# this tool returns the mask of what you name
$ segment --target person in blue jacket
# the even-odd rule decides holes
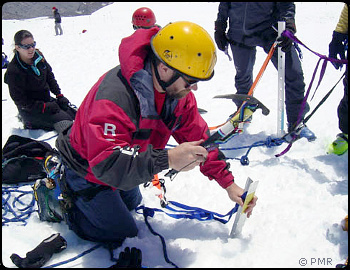
[[[236,70],[235,85],[238,94],[247,94],[253,82],[253,72],[256,56],[256,46],[262,47],[267,54],[278,35],[277,29],[278,25],[278,21],[286,21],[286,29],[296,34],[295,15],[295,6],[293,2],[220,2],[218,10],[217,18],[215,22],[215,40],[217,45],[220,50],[225,51],[230,45]],[[285,53],[285,102],[288,125],[288,132],[294,130],[304,97],[305,87],[303,72],[301,64],[295,47],[289,38],[283,37],[279,45]],[[317,137],[305,126],[302,130],[300,136],[307,137],[309,141],[313,140]],[[278,61],[277,49],[275,50],[271,60],[277,69]],[[303,118],[309,110],[309,106],[307,103],[302,114]],[[242,101],[235,101],[238,108],[241,106]],[[228,29],[226,34],[227,20],[229,20]]]
[[[63,31],[61,25],[61,20],[62,22],[61,18],[60,13],[59,13],[57,8],[55,7],[53,7],[52,10],[54,16],[55,22],[55,30],[56,36],[59,35],[63,35]]]

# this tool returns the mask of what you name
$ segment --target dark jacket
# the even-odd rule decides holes
[[[274,40],[277,36],[277,31],[272,28],[273,25],[277,30],[277,22],[280,21],[294,20],[295,14],[295,6],[293,2],[220,2],[217,20],[225,30],[227,26],[227,21],[229,18],[229,28],[227,33],[227,37],[231,42],[235,42],[249,46],[255,46],[264,44],[264,42]]]
[[[56,8],[54,11],[54,15],[55,23],[61,23],[61,18],[60,14]]]
[[[119,59],[120,65],[105,73],[92,88],[86,96],[78,110],[73,126],[65,133],[60,134],[56,142],[56,147],[60,152],[65,163],[79,175],[92,182],[124,190],[128,190],[151,180],[158,173],[168,168],[168,155],[165,147],[171,135],[178,143],[207,139],[209,131],[206,123],[198,112],[196,101],[192,92],[180,100],[172,99],[166,96],[160,115],[157,114],[151,69],[151,64],[148,58],[150,50],[150,38],[158,32],[158,26],[150,29],[140,29],[134,32],[130,37],[123,39],[119,48]],[[208,158],[200,168],[203,174],[217,181],[224,189],[232,183],[233,178],[221,153],[216,149],[208,153]]]
[[[42,102],[46,102],[50,101],[50,92],[56,95],[60,94],[61,92],[60,88],[55,78],[51,67],[40,52],[37,49],[34,56],[34,61],[33,65],[29,65],[20,60],[18,52],[16,52],[14,57],[10,63],[4,76],[4,82],[8,84],[10,95],[19,110],[24,110],[30,112],[39,112],[42,108]]]

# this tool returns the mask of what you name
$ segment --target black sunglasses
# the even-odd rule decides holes
[[[185,89],[186,88],[188,88],[199,82],[199,80],[190,80],[186,78],[183,74],[180,74],[180,76],[186,83]]]
[[[24,44],[26,45],[19,44],[17,45],[21,48],[27,50],[33,47],[34,49],[36,47],[36,43],[34,40],[34,43],[30,44]]]

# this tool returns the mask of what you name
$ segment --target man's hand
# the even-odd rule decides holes
[[[208,153],[206,149],[199,145],[204,141],[203,139],[199,141],[189,142],[183,143],[172,149],[168,150],[169,167],[178,171],[187,171],[191,170],[198,165],[206,160]]]
[[[243,195],[244,191],[244,190],[234,183],[231,184],[231,185],[226,188],[226,190],[230,199],[235,202],[239,204],[241,206],[243,206],[243,201],[241,197]],[[257,199],[258,199],[257,196],[254,196],[250,203],[249,202],[247,209],[245,210],[245,214],[246,212],[248,219],[251,215],[254,207],[255,207]]]

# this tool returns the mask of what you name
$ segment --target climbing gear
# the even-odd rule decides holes
[[[247,94],[248,96],[252,96],[256,87],[262,76],[269,62],[272,57],[275,50],[278,44],[278,43],[276,40],[272,45],[261,67],[252,85]],[[214,130],[226,124],[226,123],[231,120],[229,118],[227,121],[222,124],[216,126],[210,127],[209,126],[209,130]],[[244,101],[241,106],[236,112],[236,114],[240,113],[244,105]],[[234,114],[231,118],[231,119],[235,117],[236,115]]]
[[[153,12],[150,8],[145,7],[141,7],[134,12],[132,16],[132,22],[134,29],[143,28],[149,28],[154,26],[156,22],[156,20],[155,16]]]
[[[152,180],[151,182],[146,182],[144,185],[145,188],[150,186],[150,184],[154,185],[152,186],[158,189],[156,196],[157,194],[157,196],[160,200],[161,207],[165,208],[168,203],[165,197],[166,190],[165,186],[165,182],[164,179],[159,179],[158,174],[156,174]]]
[[[196,219],[200,221],[216,220],[224,224],[228,222],[233,214],[237,212],[239,206],[237,203],[234,208],[225,215],[223,215],[203,209],[197,207],[193,207],[172,201],[169,201],[167,206],[165,208],[167,211],[160,209],[154,208],[150,208],[143,205],[138,206],[135,210],[137,214],[143,214],[146,224],[152,234],[158,236],[162,242],[163,252],[164,257],[166,262],[172,265],[176,268],[178,268],[178,266],[170,260],[167,253],[166,244],[164,237],[160,234],[154,231],[149,222],[147,217],[153,217],[156,212],[162,212],[171,217],[177,219],[185,218],[188,219]],[[246,195],[247,194],[242,194],[243,201]],[[174,213],[169,213],[168,211],[172,212]]]
[[[283,155],[289,151],[293,143],[300,138],[301,138],[300,133],[303,128],[306,127],[306,123],[313,115],[317,110],[326,100],[330,95],[335,88],[345,75],[345,73],[344,73],[337,82],[330,90],[322,99],[310,114],[301,121],[301,115],[299,111],[299,114],[297,123],[299,123],[293,130],[286,134],[282,137],[285,141],[289,143],[286,149],[284,150],[280,153],[274,156],[279,157]],[[312,84],[315,77],[315,74],[317,70],[318,64],[317,64],[316,68],[309,86],[307,93],[304,98],[303,103],[305,105],[307,97],[308,97]],[[321,82],[319,81],[318,85],[316,89],[317,89],[320,83]],[[301,111],[303,111],[303,107],[302,105]],[[312,139],[313,136],[309,137]],[[320,81],[322,78],[320,76]]]
[[[64,204],[61,190],[59,185],[60,171],[61,167],[61,163],[57,156],[50,155],[46,158],[45,163],[45,167],[48,176],[45,178],[36,180],[33,189],[36,202],[37,201],[39,217],[40,221],[59,222],[64,219],[64,215],[62,209]]]
[[[163,28],[151,39],[151,46],[153,51],[157,58],[170,67],[185,75],[197,80],[210,80],[214,74],[214,67],[217,61],[216,50],[214,43],[211,37],[204,28],[194,23],[186,21],[182,21],[178,22],[170,23]]]
[[[269,136],[264,140],[258,141],[249,146],[245,146],[226,148],[218,148],[222,151],[232,150],[236,150],[241,149],[248,148],[248,149],[245,155],[244,155],[240,158],[230,157],[226,157],[226,159],[236,159],[240,161],[241,163],[241,165],[245,166],[249,165],[249,161],[248,156],[249,153],[253,147],[265,146],[268,148],[270,148],[274,146],[280,146],[283,142],[284,144],[285,140],[281,138],[272,138]]]
[[[242,105],[238,111],[218,130],[213,134],[205,141],[201,145],[209,151],[219,147],[219,145],[225,143],[233,137],[243,131],[243,123],[247,121],[252,115],[256,109],[261,108],[264,115],[269,115],[269,110],[259,100],[252,96],[248,95],[243,95],[236,94],[232,95],[216,96],[219,98],[239,99],[243,101]],[[171,169],[164,175],[172,180],[180,172],[174,169]]]
[[[26,219],[27,220],[35,210],[35,200],[34,195],[32,190],[25,190],[21,189],[26,185],[19,186],[19,185],[4,186],[3,184],[2,189],[2,226],[7,225],[11,222],[21,222],[24,227],[27,223]]]

